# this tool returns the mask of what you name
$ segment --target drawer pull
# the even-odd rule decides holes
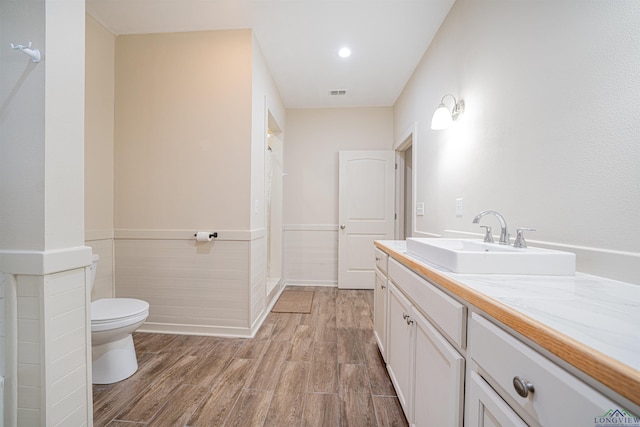
[[[524,398],[528,397],[529,393],[534,393],[534,388],[533,384],[523,379],[516,375],[513,379],[513,384],[516,391],[518,395]]]

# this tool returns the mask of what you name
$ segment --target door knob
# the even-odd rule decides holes
[[[343,223],[341,226],[340,224],[340,229],[344,230],[346,227],[345,223],[344,225]]]

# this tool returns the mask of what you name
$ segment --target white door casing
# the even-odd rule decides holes
[[[338,287],[346,289],[373,289],[375,284],[374,240],[394,239],[394,217],[395,151],[339,151],[339,204]]]

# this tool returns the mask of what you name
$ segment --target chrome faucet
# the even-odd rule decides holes
[[[516,231],[516,238],[513,245],[516,248],[526,248],[527,246],[526,240],[525,240],[524,236],[524,232],[527,231],[536,231],[535,229],[529,228],[517,228]]]
[[[503,216],[499,213],[495,211],[491,210],[483,211],[476,215],[472,222],[473,223],[478,224],[481,218],[487,214],[491,214],[495,216],[498,220],[501,227],[501,232],[499,242],[499,244],[506,245],[510,244],[509,240],[509,236],[506,222]]]

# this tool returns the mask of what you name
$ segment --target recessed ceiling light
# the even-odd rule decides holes
[[[350,56],[351,54],[351,50],[347,47],[343,47],[338,51],[338,55],[342,58],[346,58]]]

